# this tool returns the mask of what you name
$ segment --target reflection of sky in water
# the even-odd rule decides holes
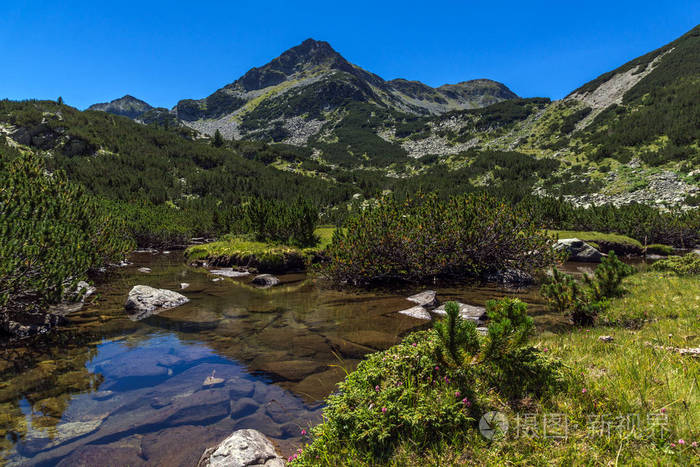
[[[205,426],[211,435],[206,445],[183,445],[182,449],[193,451],[193,456],[237,429],[254,428],[278,440],[287,440],[290,447],[296,444],[302,428],[308,428],[319,420],[318,404],[312,408],[284,389],[271,384],[268,377],[250,375],[244,366],[234,360],[222,357],[203,344],[182,342],[175,333],[156,332],[152,337],[131,340],[127,337],[98,344],[96,355],[84,365],[89,372],[102,375],[103,379],[96,390],[73,395],[58,424],[47,429],[32,427],[32,417],[38,415],[26,397],[19,400],[19,406],[27,421],[28,430],[23,440],[16,445],[16,452],[10,456],[10,463],[53,463],[86,444],[104,445],[117,439],[141,439],[145,433],[184,431],[182,427]],[[220,379],[214,387],[202,386],[209,375]]]

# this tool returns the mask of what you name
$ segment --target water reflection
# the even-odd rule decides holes
[[[368,353],[394,345],[403,335],[427,323],[396,313],[413,305],[404,299],[421,288],[356,292],[325,289],[302,274],[284,275],[279,286],[262,290],[249,284],[250,278],[213,281],[214,276],[185,266],[180,255],[146,254],[134,254],[132,265],[99,282],[96,301],[71,317],[72,327],[46,341],[4,351],[0,366],[0,420],[1,448],[10,464],[100,463],[100,458],[136,466],[141,464],[194,465],[202,451],[240,428],[256,428],[277,441],[283,453],[289,453],[301,442],[300,431],[320,420],[320,401],[333,391],[336,383]],[[527,301],[540,329],[567,326],[562,318],[546,314],[534,290],[510,290],[489,286],[437,286],[440,301],[453,299],[482,306],[487,300],[513,294]],[[130,288],[137,283],[179,291],[182,281],[191,284],[183,292],[191,302],[134,323],[124,314],[123,303]],[[215,387],[203,387],[204,379],[213,374],[224,381]],[[137,271],[144,265],[152,269],[150,274]]]

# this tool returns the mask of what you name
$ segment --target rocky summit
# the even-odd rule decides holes
[[[504,85],[491,80],[481,79],[446,85],[434,88],[420,82],[398,79],[388,81],[349,62],[326,42],[308,39],[263,66],[253,68],[235,81],[223,87],[204,99],[186,99],[179,101],[171,111],[152,108],[145,103],[129,96],[104,104],[92,105],[89,110],[100,110],[141,120],[144,113],[151,120],[163,118],[165,114],[176,118],[178,122],[212,136],[217,129],[227,138],[248,138],[298,141],[306,142],[310,136],[317,134],[325,122],[336,119],[336,113],[346,111],[350,102],[366,103],[373,107],[417,115],[437,115],[454,110],[477,108],[518,97]]]
[[[90,106],[87,110],[102,111],[118,115],[125,116],[132,119],[137,119],[147,112],[154,108],[146,102],[129,95],[126,95],[121,98],[113,100],[107,103],[99,103]]]

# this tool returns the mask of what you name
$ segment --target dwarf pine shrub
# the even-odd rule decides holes
[[[590,325],[594,323],[598,315],[607,307],[609,299],[621,296],[624,292],[622,282],[624,278],[636,272],[635,268],[619,260],[614,251],[610,251],[608,255],[595,270],[593,274],[584,274],[582,282],[577,281],[570,275],[561,272],[553,267],[551,277],[547,278],[539,291],[545,299],[552,310],[562,314],[568,313],[575,325]]]
[[[424,282],[439,277],[455,278],[478,277],[489,271],[496,271],[514,268],[530,272],[552,264],[555,257],[548,236],[520,211],[488,195],[455,196],[443,201],[435,194],[418,194],[401,202],[391,196],[383,198],[375,205],[361,211],[348,221],[344,230],[337,230],[327,250],[328,261],[321,266],[320,271],[323,276],[338,284],[348,283],[362,285],[397,280]]]
[[[651,269],[657,271],[668,271],[673,272],[679,275],[696,275],[700,274],[700,256],[696,253],[689,253],[683,256],[672,256],[666,259],[658,261],[651,265]]]
[[[110,215],[78,185],[70,184],[61,172],[47,173],[37,156],[26,153],[0,165],[0,321],[6,320],[9,314],[21,313],[26,309],[38,307],[60,300],[65,289],[72,289],[78,281],[83,279],[89,269],[106,263],[120,260],[133,245],[121,220]]]
[[[434,327],[436,333],[441,344],[438,350],[443,361],[459,365],[463,363],[467,355],[474,355],[479,351],[480,345],[475,323],[470,320],[464,320],[459,315],[459,306],[455,301],[450,301],[445,304],[446,316],[444,320],[435,322]]]
[[[614,251],[610,251],[607,257],[603,258],[600,265],[596,268],[593,275],[584,274],[584,283],[588,286],[594,300],[598,301],[606,298],[619,297],[624,291],[621,286],[623,278],[635,273],[634,267],[626,264],[617,257]]]

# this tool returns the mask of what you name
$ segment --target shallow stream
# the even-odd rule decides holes
[[[99,291],[82,310],[71,315],[71,326],[42,342],[5,350],[0,361],[0,434],[0,452],[8,465],[74,465],[81,462],[91,465],[195,465],[205,448],[217,444],[237,428],[259,429],[277,444],[282,454],[288,455],[305,441],[302,431],[321,421],[322,403],[348,371],[352,371],[365,354],[390,347],[408,333],[426,326],[426,322],[396,313],[415,305],[404,298],[425,288],[399,288],[366,292],[333,290],[302,274],[281,275],[281,285],[263,290],[250,284],[250,278],[219,279],[206,271],[187,267],[180,252],[165,253],[133,253],[130,266],[112,271],[95,281]],[[481,306],[489,299],[509,295],[526,301],[539,329],[566,327],[564,320],[546,313],[534,289],[507,289],[492,285],[435,285],[441,303],[450,299]],[[130,288],[140,284],[180,291],[180,283],[190,283],[182,292],[191,302],[140,321],[131,321],[122,307]],[[208,375],[224,381],[210,388],[202,386]],[[568,264],[567,269],[577,271],[591,266]],[[141,267],[152,268],[150,274],[137,271]]]

